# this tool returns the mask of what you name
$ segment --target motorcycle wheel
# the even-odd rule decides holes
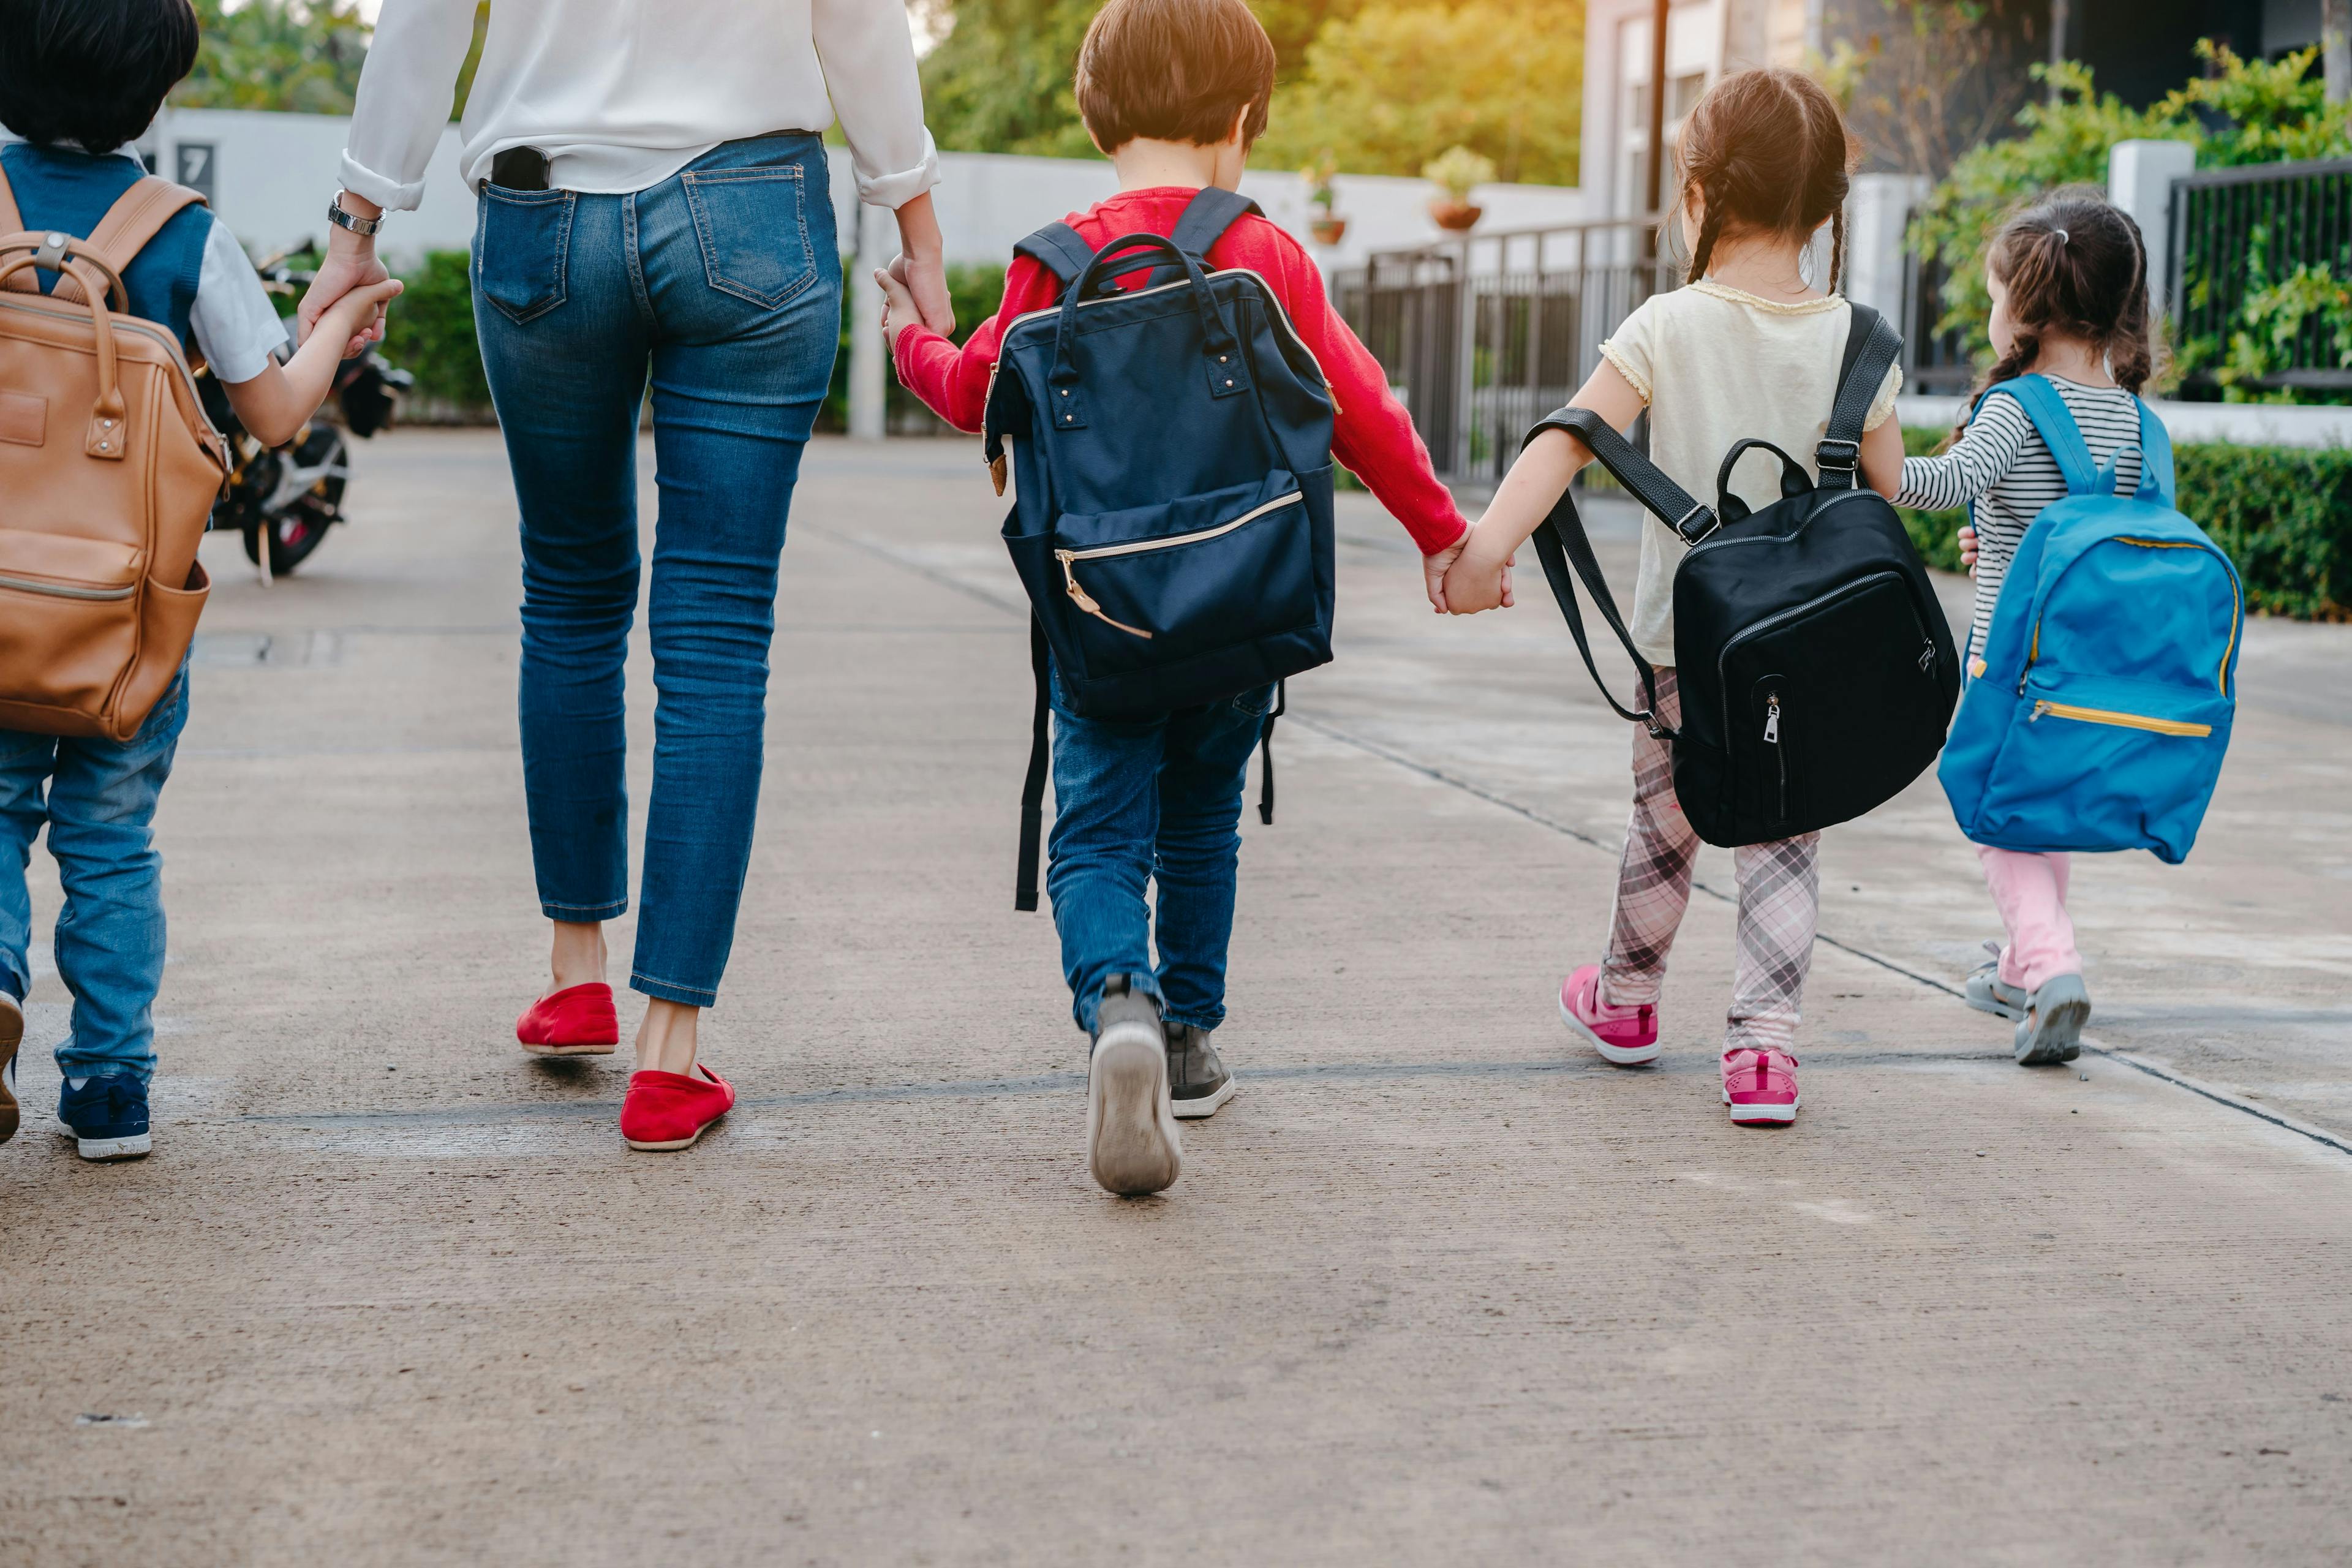
[[[247,529],[242,539],[247,559],[258,563],[258,539],[266,534],[270,553],[269,568],[272,578],[290,574],[314,552],[332,524],[341,520],[340,504],[346,483],[341,477],[329,476],[264,521],[261,530]],[[343,466],[344,440],[340,430],[323,424],[314,426],[290,456],[300,467]]]

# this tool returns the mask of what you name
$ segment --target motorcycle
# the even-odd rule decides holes
[[[391,426],[401,396],[414,385],[411,373],[394,367],[373,348],[339,366],[330,400],[341,415],[339,422],[314,416],[293,440],[278,448],[264,447],[237,421],[225,391],[208,369],[198,372],[197,385],[205,411],[228,441],[233,467],[210,515],[209,531],[236,530],[264,584],[295,570],[316,551],[330,527],[343,520],[342,502],[350,474],[347,433],[366,439]],[[315,275],[288,266],[289,251],[257,263],[265,289],[275,295],[296,297]]]

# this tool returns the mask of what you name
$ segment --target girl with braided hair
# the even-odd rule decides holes
[[[1906,460],[1898,502],[1937,510],[1969,504],[1971,524],[1960,531],[1961,558],[1975,578],[1975,607],[1965,658],[1973,676],[2010,563],[2038,514],[2069,492],[2057,460],[2016,398],[1986,394],[2021,375],[2040,375],[2057,393],[2095,464],[2116,465],[2117,493],[2129,495],[2140,485],[2140,407],[2136,395],[2154,373],[2145,247],[2136,222],[2088,186],[2053,192],[2009,218],[1988,249],[1989,336],[1997,355],[1952,446],[1940,456]],[[1966,982],[1965,999],[1974,1008],[2018,1022],[2013,1047],[2021,1064],[2072,1059],[2091,1009],[2066,899],[2070,858],[1979,845],[1978,851],[2009,937]]]
[[[1760,437],[1792,454],[1812,455],[1826,431],[1853,316],[1836,290],[1843,269],[1843,205],[1856,150],[1832,100],[1804,75],[1779,69],[1744,72],[1718,82],[1691,112],[1679,137],[1679,197],[1673,216],[1691,257],[1687,286],[1649,298],[1601,348],[1601,363],[1572,400],[1622,431],[1648,410],[1651,459],[1688,493],[1713,496],[1721,456],[1741,437]],[[1638,727],[1633,739],[1634,800],[1603,961],[1576,969],[1561,986],[1559,1007],[1567,1025],[1614,1065],[1646,1063],[1659,1056],[1658,1005],[1666,961],[1687,902],[1699,840],[1674,795],[1668,743]],[[1799,1102],[1793,1047],[1818,911],[1817,834],[1738,848],[1738,958],[1722,1050],[1723,1097],[1735,1123],[1769,1124],[1793,1121]],[[1444,583],[1446,606],[1454,614],[1491,607],[1503,599],[1505,568],[1592,454],[1570,434],[1552,428],[1524,449]],[[1666,523],[1646,517],[1631,630],[1636,649],[1656,668],[1658,717],[1679,725],[1671,584],[1686,546]],[[1902,473],[1903,442],[1892,416],[1901,371],[1891,367],[1867,416],[1859,465],[1864,480],[1891,498]],[[1758,510],[1780,499],[1778,459],[1751,450],[1732,472],[1730,489]],[[1823,229],[1831,241],[1825,265],[1813,266]]]

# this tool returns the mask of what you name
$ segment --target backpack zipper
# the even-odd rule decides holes
[[[1150,639],[1153,633],[1118,621],[1108,616],[1077,583],[1074,572],[1075,562],[1155,552],[1192,544],[1222,536],[1275,510],[1303,502],[1303,491],[1293,491],[1257,506],[1223,524],[1179,535],[1078,550],[1055,549],[1053,552],[1062,564],[1070,598],[1079,609],[1129,635]]]
[[[1773,747],[1778,774],[1779,787],[1777,821],[1785,821],[1788,816],[1787,765],[1785,751],[1780,746],[1779,738],[1781,707],[1779,691],[1775,690],[1768,694],[1768,709],[1763,736],[1764,742]]]
[[[72,588],[61,583],[37,583],[27,577],[0,577],[0,588],[13,588],[20,594],[38,594],[52,599],[126,599],[139,591],[139,584],[134,583],[124,588]]]
[[[2045,715],[2081,721],[2144,731],[2169,736],[2199,738],[2210,736],[2213,728],[2209,724],[2161,719],[2121,711],[2093,708],[2042,700],[2037,700],[2028,722],[2037,722]]]

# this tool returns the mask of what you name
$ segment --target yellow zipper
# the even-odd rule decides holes
[[[1121,623],[1108,616],[1077,583],[1073,568],[1076,562],[1159,551],[1220,537],[1271,512],[1304,501],[1303,492],[1294,491],[1260,505],[1221,525],[1180,535],[1079,550],[1054,550],[1054,553],[1063,565],[1068,595],[1077,608],[1124,632],[1143,638],[1152,637],[1152,632]]]
[[[2178,737],[2210,737],[2213,728],[2209,724],[2173,721],[2125,712],[2037,700],[2030,721],[2037,722],[2045,715],[2083,721],[2138,730]]]

